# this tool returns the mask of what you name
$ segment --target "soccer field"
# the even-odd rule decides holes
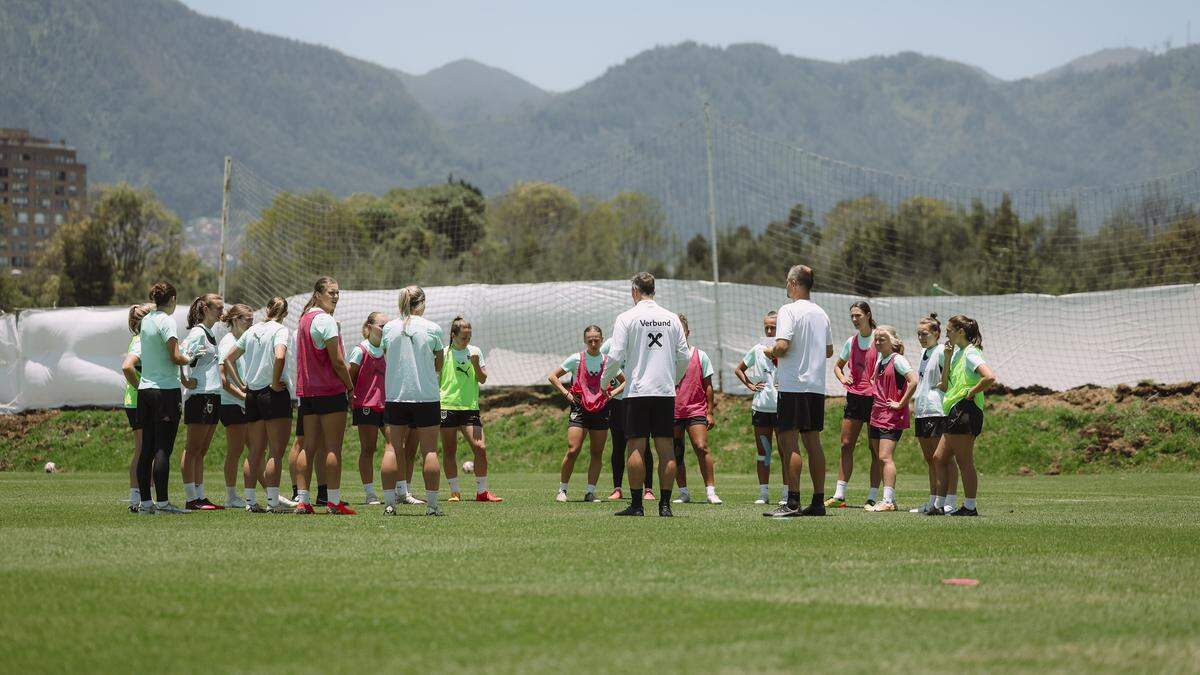
[[[978,519],[942,518],[842,510],[822,519],[762,519],[752,476],[734,475],[724,480],[725,505],[677,505],[675,519],[616,519],[613,503],[553,502],[556,475],[499,473],[493,480],[506,504],[448,504],[449,518],[419,518],[419,507],[389,519],[379,507],[362,507],[358,517],[259,515],[230,511],[145,519],[123,509],[124,475],[1,473],[0,538],[6,550],[0,572],[4,605],[0,659],[5,671],[173,671],[356,672],[387,670],[506,672],[732,672],[1097,671],[1194,671],[1200,667],[1200,476],[1191,473],[984,478]],[[952,576],[979,579],[976,588],[943,585]]]

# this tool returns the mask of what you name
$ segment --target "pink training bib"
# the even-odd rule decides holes
[[[899,429],[907,429],[909,425],[909,407],[905,406],[898,410],[891,409],[887,404],[888,400],[899,401],[903,395],[905,380],[899,376],[895,366],[895,356],[892,360],[885,364],[880,372],[876,373],[872,385],[872,391],[874,398],[870,416],[870,425],[877,428],[890,430]]]
[[[353,394],[353,407],[357,409],[368,409],[374,411],[382,411],[384,407],[384,396],[386,364],[386,357],[374,357],[369,351],[369,342],[365,341],[359,345],[363,355]]]
[[[848,393],[865,396],[872,395],[872,371],[877,358],[877,351],[874,345],[873,341],[868,349],[860,349],[858,342],[858,336],[851,337],[851,350],[849,362],[850,370],[850,384],[846,389]]]
[[[346,387],[334,373],[328,353],[324,348],[318,349],[312,339],[311,332],[311,324],[319,312],[307,312],[300,318],[297,336],[297,396],[302,397],[328,396],[345,393]]]
[[[602,357],[600,372],[591,373],[586,369],[587,356],[586,352],[579,352],[579,364],[575,373],[570,391],[579,401],[584,410],[588,412],[598,412],[604,409],[609,399],[601,380],[603,373],[606,369],[608,361],[607,355]]]
[[[706,416],[708,412],[706,395],[698,349],[694,349],[683,378],[677,387],[675,399],[675,419],[681,419]]]

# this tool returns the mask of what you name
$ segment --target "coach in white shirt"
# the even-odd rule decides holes
[[[615,515],[624,516],[642,516],[645,467],[642,456],[648,436],[652,437],[659,460],[660,487],[659,516],[671,517],[671,493],[676,467],[673,445],[674,401],[677,383],[686,369],[690,353],[678,316],[655,303],[655,279],[649,272],[642,272],[633,277],[631,295],[635,306],[618,316],[613,329],[608,370],[602,381],[608,381],[610,375],[621,369],[626,376],[625,429],[628,440],[627,463],[632,502],[630,506]]]
[[[824,423],[826,360],[832,357],[834,349],[830,322],[826,312],[810,300],[813,283],[813,269],[803,265],[795,265],[788,272],[786,284],[788,296],[793,301],[778,310],[776,341],[770,352],[778,361],[776,373],[778,392],[778,441],[789,462],[788,491],[786,504],[763,515],[770,517],[789,517],[825,515],[824,498],[825,460],[820,438]],[[810,506],[800,509],[799,478],[803,468],[803,461],[799,453],[799,440],[802,440],[808,455],[810,474],[814,493]]]

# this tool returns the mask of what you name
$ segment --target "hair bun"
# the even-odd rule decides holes
[[[930,312],[928,316],[928,318],[932,319],[937,320],[938,316],[936,312]]]

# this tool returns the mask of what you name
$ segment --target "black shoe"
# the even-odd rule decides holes
[[[813,503],[798,512],[800,516],[823,516],[827,515],[826,509],[822,503],[819,502]]]
[[[776,518],[799,517],[800,511],[786,505],[782,505],[771,511],[765,512],[761,515],[765,517]]]
[[[328,502],[326,499],[322,499],[318,498],[314,504],[314,506],[319,507],[323,507],[328,506]]]
[[[960,508],[950,513],[949,515],[954,516],[977,516],[979,515],[976,509],[969,509],[965,507],[960,507]]]
[[[944,507],[940,506],[932,506],[924,515],[931,516],[941,516],[945,515]]]
[[[615,513],[616,516],[644,516],[644,512],[643,508],[639,506],[637,507],[631,505],[623,510]]]
[[[865,506],[872,506],[872,507],[876,505],[876,501],[871,499],[869,499],[865,501]]]
[[[659,504],[659,517],[674,517],[671,509],[670,502],[666,500],[661,500]]]

